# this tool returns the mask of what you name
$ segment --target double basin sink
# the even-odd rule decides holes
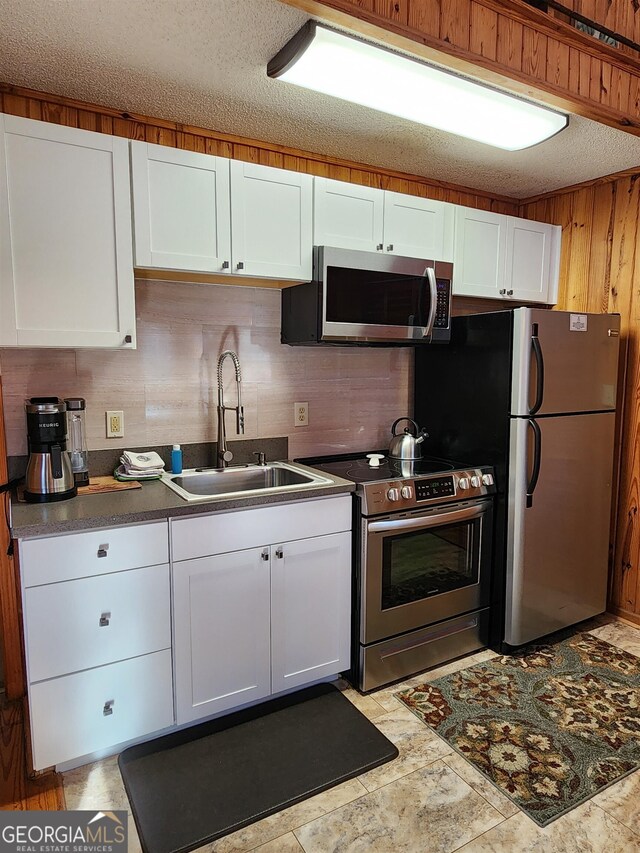
[[[268,493],[293,492],[302,488],[332,484],[332,480],[291,463],[276,462],[265,465],[252,464],[216,469],[189,469],[178,475],[164,474],[161,479],[170,488],[187,501],[201,501],[210,499]]]

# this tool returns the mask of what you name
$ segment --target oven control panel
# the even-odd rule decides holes
[[[474,498],[494,494],[496,490],[493,468],[489,467],[455,470],[414,479],[409,477],[362,484],[357,487],[357,493],[360,497],[362,514],[366,516],[408,510],[414,508]]]
[[[418,502],[435,498],[447,497],[448,496],[455,497],[456,492],[455,488],[454,477],[452,476],[435,477],[423,480],[415,480],[415,495]]]

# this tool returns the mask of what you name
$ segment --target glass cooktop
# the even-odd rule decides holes
[[[455,465],[445,460],[428,457],[413,461],[402,461],[391,459],[382,451],[373,451],[385,457],[379,461],[379,466],[375,467],[371,465],[366,453],[349,454],[333,456],[301,458],[296,461],[356,483],[365,483],[406,478],[412,478],[454,470]]]

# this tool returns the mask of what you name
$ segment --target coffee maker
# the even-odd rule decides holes
[[[25,477],[26,485],[24,496],[26,501],[35,503],[65,500],[76,496],[77,492],[70,459],[66,444],[67,437],[66,404],[57,397],[33,397],[25,403],[26,412],[29,458]]]

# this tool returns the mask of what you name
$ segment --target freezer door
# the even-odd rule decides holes
[[[514,335],[511,414],[525,416],[534,413],[539,415],[610,410],[615,409],[619,340],[620,318],[618,314],[579,314],[541,309],[521,308],[514,311]]]
[[[609,533],[615,413],[546,417],[533,422],[527,419],[511,419],[506,599],[505,642],[517,646],[602,612],[606,606]],[[535,423],[540,429],[540,464],[537,485],[531,488],[535,472]]]

